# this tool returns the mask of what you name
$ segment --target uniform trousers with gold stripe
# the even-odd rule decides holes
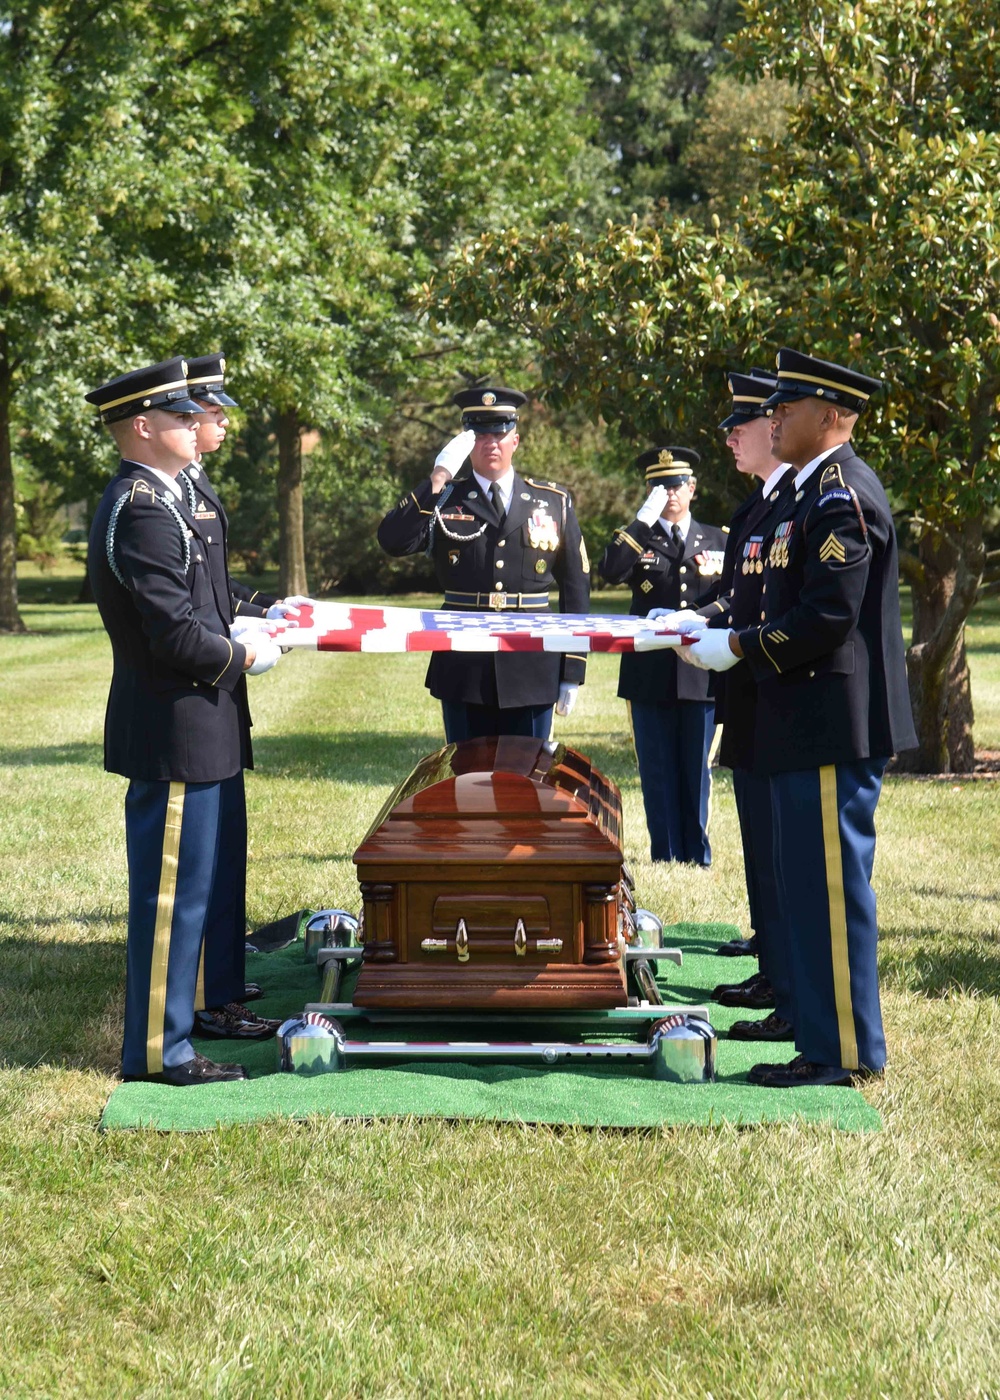
[[[123,1074],[146,1075],[183,1064],[195,1054],[191,1041],[194,1005],[214,1007],[243,997],[245,940],[246,817],[243,772],[220,781],[200,783],[130,780],[125,806],[129,885],[129,906]]]
[[[808,1061],[823,1065],[879,1071],[885,1066],[886,1051],[878,991],[876,902],[871,883],[875,849],[874,817],[887,759],[880,758],[770,774],[776,878],[786,923],[794,1005],[795,1045]]]

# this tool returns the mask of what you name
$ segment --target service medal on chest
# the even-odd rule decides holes
[[[529,547],[545,551],[553,551],[558,547],[559,541],[558,529],[555,520],[542,507],[533,511],[527,522]]]

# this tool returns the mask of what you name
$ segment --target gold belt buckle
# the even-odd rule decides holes
[[[508,595],[504,592],[491,592],[489,595],[489,605],[490,609],[499,611],[505,607]]]

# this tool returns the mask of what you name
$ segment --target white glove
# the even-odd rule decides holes
[[[271,620],[287,620],[297,618],[300,614],[301,605],[314,605],[314,599],[301,595],[292,595],[271,605],[267,610],[266,617]]]
[[[683,609],[679,611],[672,611],[668,609],[658,608],[651,610],[647,616],[648,620],[659,620],[662,624],[662,630],[669,630],[689,632],[699,631],[707,626],[708,619],[694,611],[689,609]]]
[[[660,517],[666,504],[668,497],[667,489],[660,484],[652,488],[646,501],[637,513],[637,520],[648,525],[653,525]]]
[[[558,698],[555,705],[555,712],[563,717],[569,716],[575,705],[580,687],[575,683],[560,682]]]
[[[233,623],[230,629],[230,637],[235,640],[255,640],[259,635],[266,634],[267,622],[266,618],[247,617],[238,617]]]
[[[252,639],[248,638],[248,643],[254,647],[256,652],[255,660],[245,674],[258,675],[270,670],[282,656],[282,650],[271,638],[263,634]]]
[[[701,669],[722,672],[736,665],[740,659],[731,649],[729,645],[731,629],[703,629],[694,643],[679,648],[679,654],[683,660]]]
[[[458,471],[471,451],[475,441],[475,434],[470,428],[461,432],[452,439],[443,447],[435,458],[434,465],[435,469],[443,469],[451,478]]]

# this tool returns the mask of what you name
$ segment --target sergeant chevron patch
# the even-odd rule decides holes
[[[820,562],[827,562],[832,559],[840,563],[846,562],[846,551],[844,545],[832,530],[822,545],[819,552]]]

